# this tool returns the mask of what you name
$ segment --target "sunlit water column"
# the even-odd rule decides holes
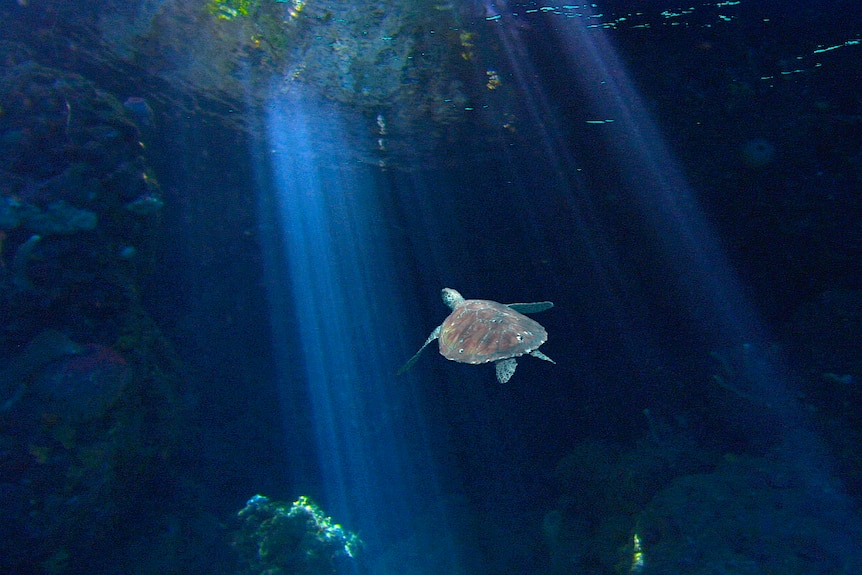
[[[356,145],[334,105],[295,92],[274,96],[267,117],[270,180],[260,201],[266,275],[272,310],[271,319],[279,364],[288,452],[297,458],[286,463],[297,476],[297,484],[323,505],[324,509],[346,528],[357,531],[373,555],[389,545],[422,545],[423,531],[442,529],[445,518],[421,410],[416,404],[410,377],[395,378],[398,365],[413,353],[401,328],[409,325],[393,255],[389,226],[381,213],[383,185],[375,167],[356,162],[349,146]],[[455,553],[446,553],[446,572],[454,572]],[[417,550],[417,557],[430,557],[433,552]],[[437,537],[438,548],[446,541]]]
[[[773,455],[782,457],[789,471],[807,486],[812,504],[826,509],[847,539],[835,543],[847,564],[862,568],[859,556],[861,531],[856,511],[835,475],[828,455],[816,433],[811,430],[802,408],[791,389],[788,372],[778,359],[767,355],[769,333],[753,306],[743,294],[743,289],[681,170],[674,159],[604,31],[587,25],[591,18],[571,18],[555,29],[571,75],[592,98],[591,109],[604,124],[605,137],[615,155],[607,160],[623,175],[644,222],[674,270],[677,293],[681,294],[691,322],[710,335],[710,339],[743,346],[749,355],[747,359],[749,388],[744,390],[745,397],[764,412],[763,425],[777,426],[781,440]]]

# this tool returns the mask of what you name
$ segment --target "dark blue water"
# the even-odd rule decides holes
[[[859,574],[862,287],[862,100],[862,15],[854,3],[672,3],[363,5],[262,2],[65,4],[3,1],[0,57],[0,502],[4,517],[0,561],[2,573],[356,573],[573,574]],[[433,341],[409,372],[395,374],[450,312],[439,297],[443,287],[500,303],[552,301],[555,307],[533,316],[550,334],[541,348],[556,365],[523,355],[511,382],[497,384],[493,366],[445,361]]]

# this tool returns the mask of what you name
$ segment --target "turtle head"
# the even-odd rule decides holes
[[[441,296],[443,301],[449,308],[453,310],[464,301],[463,296],[457,291],[453,289],[449,288],[444,288],[441,292]]]

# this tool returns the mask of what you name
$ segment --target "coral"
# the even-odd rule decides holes
[[[125,209],[137,215],[149,215],[158,212],[164,205],[163,201],[158,197],[153,195],[145,194],[126,204]]]
[[[71,234],[81,231],[89,231],[94,230],[98,222],[98,217],[93,211],[76,208],[61,200],[59,200],[50,204],[44,211],[34,210],[21,219],[20,225],[34,233],[44,235]]]
[[[247,506],[238,513],[241,525],[235,536],[234,544],[247,566],[244,572],[249,574],[288,575],[320,575],[345,572],[348,566],[356,566],[355,560],[362,543],[355,534],[345,530],[325,515],[321,509],[306,497],[301,497],[290,505],[271,502],[267,497],[256,495],[248,501]]]

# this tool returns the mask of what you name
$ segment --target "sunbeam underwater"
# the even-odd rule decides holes
[[[359,533],[365,545],[379,553],[383,545],[408,533],[418,549],[432,541],[435,548],[448,547],[448,526],[422,416],[410,385],[394,379],[397,362],[406,355],[407,337],[400,331],[407,324],[386,226],[380,225],[379,180],[374,175],[376,168],[349,162],[336,150],[350,148],[341,131],[341,119],[331,106],[295,92],[275,97],[267,117],[271,178],[261,199],[261,212],[270,216],[263,224],[274,337],[282,343],[279,361],[285,429],[290,452],[317,457],[317,470],[297,461],[290,464],[298,486],[305,485],[325,503],[327,510]],[[449,548],[446,561],[457,563],[457,554]],[[298,381],[306,383],[302,393],[296,391]],[[333,155],[321,151],[333,145]]]
[[[804,485],[813,504],[829,510],[834,525],[843,525],[843,537],[833,541],[831,552],[840,557],[849,571],[862,570],[862,561],[858,554],[862,528],[855,508],[836,475],[825,448],[810,425],[791,387],[792,374],[781,359],[766,352],[772,337],[753,306],[745,297],[743,287],[693,192],[605,32],[588,26],[590,7],[583,6],[584,15],[556,28],[557,40],[562,48],[567,70],[591,99],[592,110],[601,118],[602,135],[614,157],[614,166],[633,192],[630,197],[643,226],[672,269],[670,279],[691,324],[706,337],[739,343],[746,356],[749,388],[735,390],[764,411],[762,425],[777,425],[780,445],[777,451],[794,479]],[[641,561],[648,561],[648,551],[644,546]]]
[[[554,17],[552,43],[559,51],[566,89],[577,90],[589,100],[580,105],[592,115],[585,121],[608,152],[606,169],[616,171],[623,188],[628,190],[629,213],[638,219],[636,224],[664,264],[668,289],[673,291],[687,323],[683,331],[694,334],[702,341],[735,342],[743,352],[748,387],[732,389],[761,411],[758,427],[772,428],[779,439],[776,457],[805,489],[812,504],[828,510],[829,519],[843,535],[830,542],[830,553],[840,557],[844,568],[854,572],[862,569],[858,553],[862,528],[855,507],[836,474],[827,450],[810,423],[795,395],[792,371],[778,355],[768,352],[773,336],[750,301],[713,228],[645,104],[605,30],[595,24],[602,18],[588,5],[563,7],[578,14],[563,21]],[[559,166],[575,160],[567,155],[565,138],[561,135],[555,113],[532,65],[521,29],[512,16],[496,9],[487,19],[492,22],[527,108],[541,132],[537,135],[550,162]],[[613,251],[594,224],[574,214],[577,236],[594,262],[593,269],[609,279],[624,265],[613,263]],[[654,343],[648,324],[637,326],[622,311],[621,339],[629,338],[628,346],[634,356],[638,345],[646,349]],[[594,202],[578,182],[566,186],[573,214]],[[637,562],[632,564],[632,572],[644,570],[650,556],[649,545],[641,543],[635,531]]]

